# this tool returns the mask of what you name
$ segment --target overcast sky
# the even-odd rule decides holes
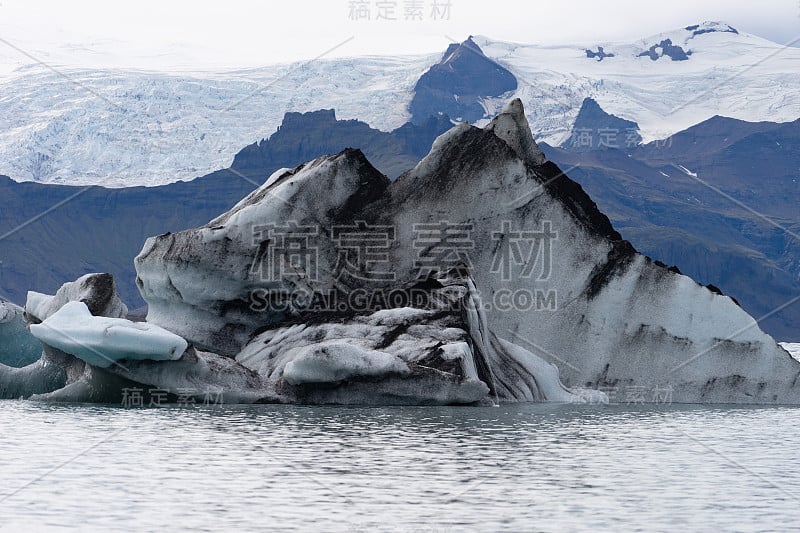
[[[496,39],[532,43],[559,44],[638,39],[642,37],[707,20],[724,21],[743,31],[784,43],[800,38],[800,0],[671,0],[667,2],[575,0],[560,1],[520,0],[370,0],[362,3],[345,0],[295,0],[261,1],[229,0],[210,2],[171,0],[104,1],[98,0],[42,1],[29,0],[0,0],[0,39],[37,53],[70,50],[64,46],[86,45],[117,55],[121,63],[137,55],[167,54],[184,61],[235,66],[265,64],[313,58],[347,41],[327,55],[331,57],[373,54],[410,54],[442,51],[450,38],[461,41],[470,34],[485,35]],[[78,49],[73,54],[86,56],[89,52]]]

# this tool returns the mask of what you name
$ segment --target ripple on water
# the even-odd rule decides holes
[[[800,444],[800,409],[681,406],[615,406],[525,405],[494,408],[352,408],[280,406],[222,406],[133,410],[106,406],[54,405],[17,401],[0,401],[0,515],[6,528],[121,531],[163,529],[200,531],[278,529],[365,530],[620,530],[704,529],[763,530],[793,528],[800,517],[800,477],[794,452]]]

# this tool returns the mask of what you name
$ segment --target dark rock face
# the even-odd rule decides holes
[[[639,54],[639,57],[648,57],[652,60],[655,61],[663,57],[668,57],[673,61],[684,61],[689,59],[689,56],[685,50],[681,47],[673,44],[671,39],[666,39],[658,43],[653,45],[646,51]]]
[[[606,113],[594,99],[585,97],[573,127],[571,135],[562,145],[563,148],[575,151],[586,151],[602,149],[629,149],[638,145],[642,140],[637,123]]]
[[[161,187],[140,187],[120,189],[88,188],[15,182],[0,176],[0,232],[6,235],[0,241],[0,291],[11,301],[24,305],[28,289],[52,295],[64,282],[92,272],[107,272],[116,278],[121,297],[135,309],[144,305],[134,283],[135,273],[131,260],[148,236],[202,224],[230,207],[254,188],[251,183],[231,172],[222,171],[188,183],[181,182]],[[34,218],[49,210],[49,214],[40,218]]]
[[[596,52],[589,49],[584,50],[587,58],[594,59],[596,58],[598,62],[602,61],[607,58],[615,57],[615,53],[609,53],[605,52],[603,46],[598,46],[598,50]]]
[[[433,142],[438,136],[452,128],[453,124],[448,116],[443,114],[436,114],[418,124],[411,123],[407,123],[393,131],[392,135],[403,143],[403,146],[412,154],[416,157],[415,163],[429,152]],[[385,171],[383,172],[391,178],[397,177]],[[383,169],[379,165],[378,169]]]
[[[414,96],[409,107],[413,123],[418,124],[423,123],[428,117],[443,113],[457,120],[473,122],[485,117],[485,111],[480,102],[482,98],[500,96],[517,88],[517,81],[512,73],[485,55],[471,37],[462,43],[450,45],[439,63],[431,67],[418,81],[414,90]]]
[[[692,37],[695,37],[699,35],[710,33],[728,33],[739,34],[738,30],[730,26],[725,25],[723,28],[715,27],[703,27],[702,29],[700,25],[692,25],[685,28],[688,31],[692,31]]]
[[[445,115],[429,116],[418,124],[407,124],[392,133],[379,131],[358,120],[337,120],[333,109],[304,113],[286,113],[282,125],[271,137],[246,147],[237,154],[230,168],[247,176],[263,177],[265,169],[292,168],[303,162],[325,154],[337,153],[349,147],[359,147],[375,166],[391,178],[395,178],[413,166],[430,149],[430,145],[436,137],[451,127],[450,119]]]

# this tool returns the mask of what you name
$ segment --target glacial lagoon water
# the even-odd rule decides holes
[[[800,529],[800,408],[654,405],[521,405],[496,407],[364,408],[287,406],[168,406],[149,409],[4,401],[0,403],[0,531],[498,531],[760,531]]]

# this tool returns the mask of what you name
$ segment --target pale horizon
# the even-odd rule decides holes
[[[494,40],[551,46],[603,42],[634,42],[644,37],[707,21],[724,22],[740,30],[782,44],[796,44],[800,34],[800,5],[794,0],[775,0],[757,5],[713,0],[702,5],[684,0],[673,2],[668,13],[660,12],[654,17],[651,7],[629,0],[600,8],[590,0],[573,0],[569,14],[555,5],[541,6],[513,0],[499,0],[491,4],[462,0],[441,0],[364,2],[312,0],[299,6],[284,2],[259,3],[242,0],[232,0],[223,4],[160,3],[150,0],[119,6],[91,0],[63,3],[45,1],[1,0],[0,11],[0,62],[7,67],[42,62],[104,67],[158,68],[168,66],[191,68],[243,68],[308,60],[320,57],[335,58],[374,55],[411,55],[439,53],[453,40],[462,41],[470,35],[482,35]]]

